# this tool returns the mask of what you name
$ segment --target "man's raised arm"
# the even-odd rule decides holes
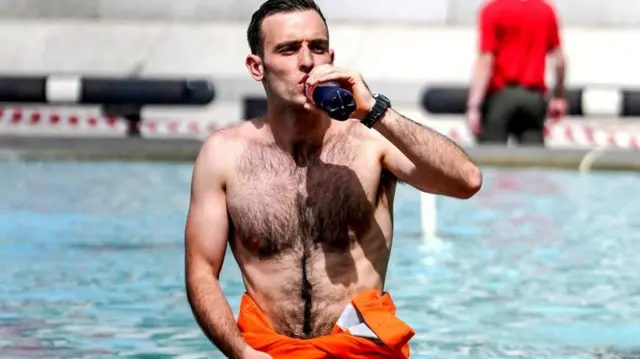
[[[243,340],[230,307],[219,286],[219,276],[225,254],[229,229],[224,182],[225,174],[223,157],[218,154],[224,152],[215,148],[219,146],[219,139],[212,137],[204,143],[194,166],[191,188],[191,197],[185,231],[185,261],[187,297],[193,313],[200,327],[212,343],[226,356],[232,358],[240,358],[248,346]]]
[[[424,192],[464,199],[468,199],[477,193],[482,185],[482,174],[480,170],[456,143],[438,132],[405,117],[392,109],[388,109],[386,113],[373,127],[388,140],[383,157],[383,166],[394,174],[400,180],[411,185]]]

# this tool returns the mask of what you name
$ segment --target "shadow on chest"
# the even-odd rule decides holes
[[[234,194],[230,209],[236,230],[247,246],[257,252],[267,256],[291,249],[299,248],[304,249],[321,245],[326,249],[344,250],[353,244],[362,232],[366,231],[370,224],[376,195],[365,191],[361,179],[354,170],[355,153],[351,151],[346,153],[306,158],[301,163],[280,154],[271,153],[267,156],[255,156],[252,161],[245,161],[237,183],[237,189]]]

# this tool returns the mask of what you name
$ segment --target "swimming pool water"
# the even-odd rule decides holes
[[[640,348],[640,256],[635,251],[640,245],[640,176],[636,173],[601,173],[583,174],[567,171],[485,169],[484,187],[476,197],[467,201],[438,198],[438,238],[421,238],[418,193],[406,185],[399,187],[396,204],[396,230],[387,288],[396,302],[399,315],[418,331],[412,342],[413,358],[636,358]],[[183,235],[192,166],[188,164],[137,163],[0,162],[0,358],[98,358],[121,357],[152,358],[221,358],[213,346],[204,337],[192,316],[184,294]],[[235,312],[243,289],[238,269],[230,256],[223,268],[221,283]]]

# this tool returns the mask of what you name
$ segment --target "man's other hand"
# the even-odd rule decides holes
[[[470,108],[467,112],[466,116],[467,118],[467,123],[470,129],[475,136],[478,136],[481,130],[481,116],[480,111],[476,108]]]
[[[568,110],[568,101],[564,98],[552,98],[549,103],[548,108],[548,116],[553,122],[557,122],[561,120],[567,114]]]

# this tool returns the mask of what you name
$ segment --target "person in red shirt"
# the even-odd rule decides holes
[[[535,145],[544,145],[544,125],[547,115],[557,121],[567,113],[567,103],[564,92],[564,86],[566,59],[562,51],[558,20],[555,9],[545,0],[490,0],[481,7],[479,15],[479,55],[476,62],[467,103],[467,120],[479,143],[496,144],[506,144],[512,134],[520,144]],[[545,80],[546,61],[549,54],[555,58],[555,84],[549,100]]]

